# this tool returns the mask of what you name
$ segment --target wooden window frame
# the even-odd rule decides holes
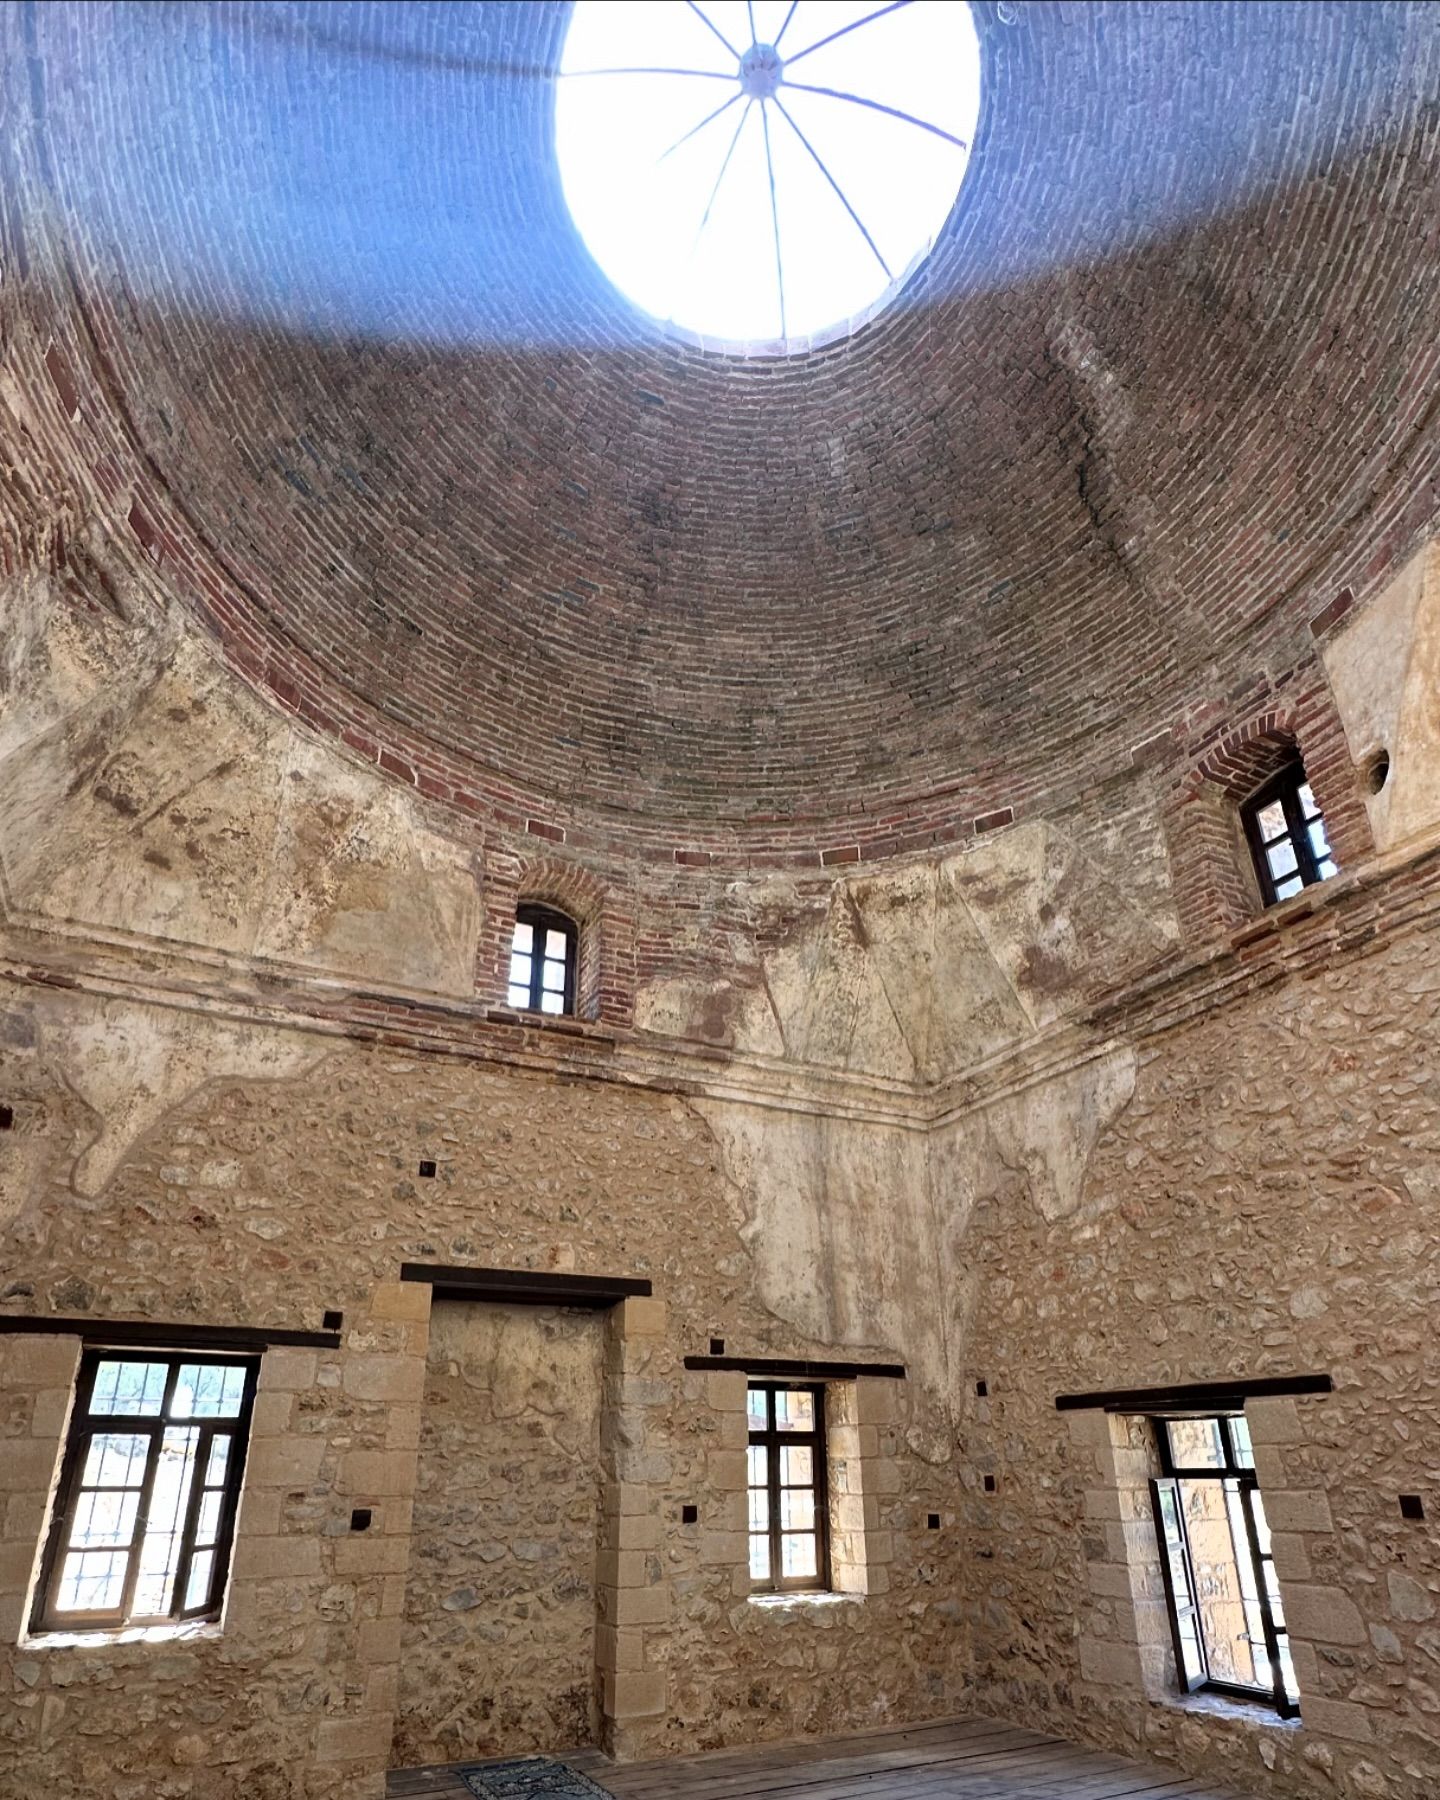
[[[748,1446],[767,1448],[767,1490],[771,1577],[767,1580],[752,1580],[752,1594],[822,1593],[832,1591],[826,1445],[825,1390],[821,1385],[782,1379],[758,1377],[747,1379],[747,1418],[749,1414],[749,1393],[759,1391],[767,1394],[767,1428],[748,1431]],[[807,1447],[812,1449],[812,1476],[817,1568],[814,1577],[785,1577],[781,1572],[781,1449]],[[815,1425],[810,1432],[779,1428],[776,1424],[775,1396],[782,1392],[802,1392],[811,1395]]]
[[[245,1468],[260,1360],[259,1354],[215,1355],[181,1349],[86,1347],[81,1356],[60,1478],[42,1560],[31,1625],[35,1632],[114,1633],[131,1629],[217,1620],[223,1608]],[[121,1605],[110,1610],[61,1611],[54,1601],[84,1485],[82,1478],[91,1439],[107,1433],[150,1438],[130,1546]],[[191,1426],[199,1431],[169,1609],[164,1615],[133,1615],[131,1609],[165,1430]],[[164,1363],[167,1371],[160,1411],[156,1414],[92,1413],[89,1408],[97,1369],[103,1361]],[[179,1368],[197,1366],[242,1367],[245,1371],[240,1408],[234,1417],[170,1417]],[[221,1432],[230,1439],[209,1587],[204,1603],[187,1609],[182,1602],[189,1581],[212,1441]]]
[[[1179,1684],[1185,1693],[1207,1692],[1272,1708],[1282,1718],[1298,1717],[1301,1705],[1286,1688],[1280,1654],[1281,1638],[1288,1640],[1288,1630],[1277,1622],[1266,1576],[1266,1564],[1273,1566],[1273,1555],[1262,1551],[1256,1515],[1259,1484],[1254,1464],[1243,1461],[1237,1449],[1233,1414],[1207,1413],[1152,1417],[1162,1473],[1150,1481],[1152,1505]],[[1179,1484],[1183,1480],[1235,1484],[1250,1559],[1265,1648],[1271,1675],[1270,1685],[1251,1687],[1217,1678],[1211,1674],[1192,1555]],[[1221,1466],[1182,1466],[1175,1463],[1168,1426],[1187,1418],[1215,1419],[1219,1427],[1223,1459]],[[1201,1668],[1194,1676],[1187,1674],[1183,1644],[1182,1615],[1192,1615]],[[1168,1546],[1163,1507],[1169,1497],[1178,1526],[1182,1554],[1178,1571],[1174,1568]],[[1185,1594],[1177,1592],[1177,1573],[1183,1578]]]
[[[576,1012],[579,951],[579,926],[575,920],[554,908],[538,904],[524,903],[517,906],[514,925],[529,924],[533,931],[528,1005],[516,1009],[537,1012],[546,1017],[574,1016]],[[545,959],[543,952],[544,934],[552,930],[563,933],[565,940],[565,973],[561,1012],[557,1014],[545,1013],[541,1003]],[[514,932],[512,927],[510,948],[507,952],[507,1002],[511,984],[508,980],[509,958],[514,955]]]
[[[1281,897],[1277,890],[1278,882],[1292,877],[1275,877],[1270,867],[1267,846],[1260,824],[1260,812],[1277,801],[1282,807],[1286,828],[1284,835],[1267,840],[1270,848],[1286,840],[1293,849],[1302,891],[1327,879],[1311,844],[1309,825],[1318,820],[1329,844],[1328,832],[1318,800],[1313,813],[1307,817],[1299,794],[1302,788],[1310,785],[1301,758],[1293,757],[1240,805],[1241,818],[1265,907],[1269,907],[1297,897],[1296,893]],[[1339,872],[1332,845],[1328,853],[1333,872]]]

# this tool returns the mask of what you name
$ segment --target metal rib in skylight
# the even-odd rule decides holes
[[[559,166],[571,213],[593,257],[618,289],[650,315],[720,347],[780,353],[834,337],[872,314],[894,294],[928,251],[956,202],[979,110],[979,51],[970,8],[956,0],[620,0],[577,0],[561,61],[556,123]]]

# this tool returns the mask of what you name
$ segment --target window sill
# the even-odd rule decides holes
[[[1286,927],[1307,917],[1359,885],[1352,871],[1341,870],[1334,876],[1303,888],[1301,892],[1284,900],[1263,905],[1260,912],[1228,930],[1230,946],[1237,950],[1265,937],[1279,935]]]
[[[789,1593],[759,1593],[749,1595],[747,1604],[768,1611],[784,1611],[793,1608],[804,1608],[841,1606],[861,1603],[866,1598],[864,1594],[836,1591],[801,1591]]]
[[[1261,1729],[1298,1730],[1302,1725],[1301,1716],[1281,1717],[1262,1697],[1252,1702],[1214,1693],[1200,1692],[1189,1694],[1168,1692],[1162,1695],[1151,1695],[1152,1702],[1193,1717],[1210,1718]]]
[[[213,1619],[187,1622],[97,1631],[66,1631],[50,1630],[28,1633],[21,1638],[17,1648],[27,1651],[43,1651],[55,1649],[98,1649],[108,1647],[126,1648],[139,1645],[218,1640],[222,1634],[221,1625]]]

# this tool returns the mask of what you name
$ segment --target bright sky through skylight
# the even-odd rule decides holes
[[[750,345],[825,336],[882,300],[929,249],[957,198],[979,111],[979,53],[969,6],[953,0],[699,0],[577,0],[563,52],[557,98],[557,151],[567,201],[586,244],[613,283],[647,313],[709,338]]]

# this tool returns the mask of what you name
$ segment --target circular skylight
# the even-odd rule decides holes
[[[627,297],[658,320],[727,346],[778,351],[836,336],[882,306],[925,256],[952,208],[964,173],[979,109],[979,50],[969,7],[960,0],[904,0],[884,5],[828,0],[577,0],[562,56],[557,99],[557,151],[566,197],[578,228],[601,269]]]

